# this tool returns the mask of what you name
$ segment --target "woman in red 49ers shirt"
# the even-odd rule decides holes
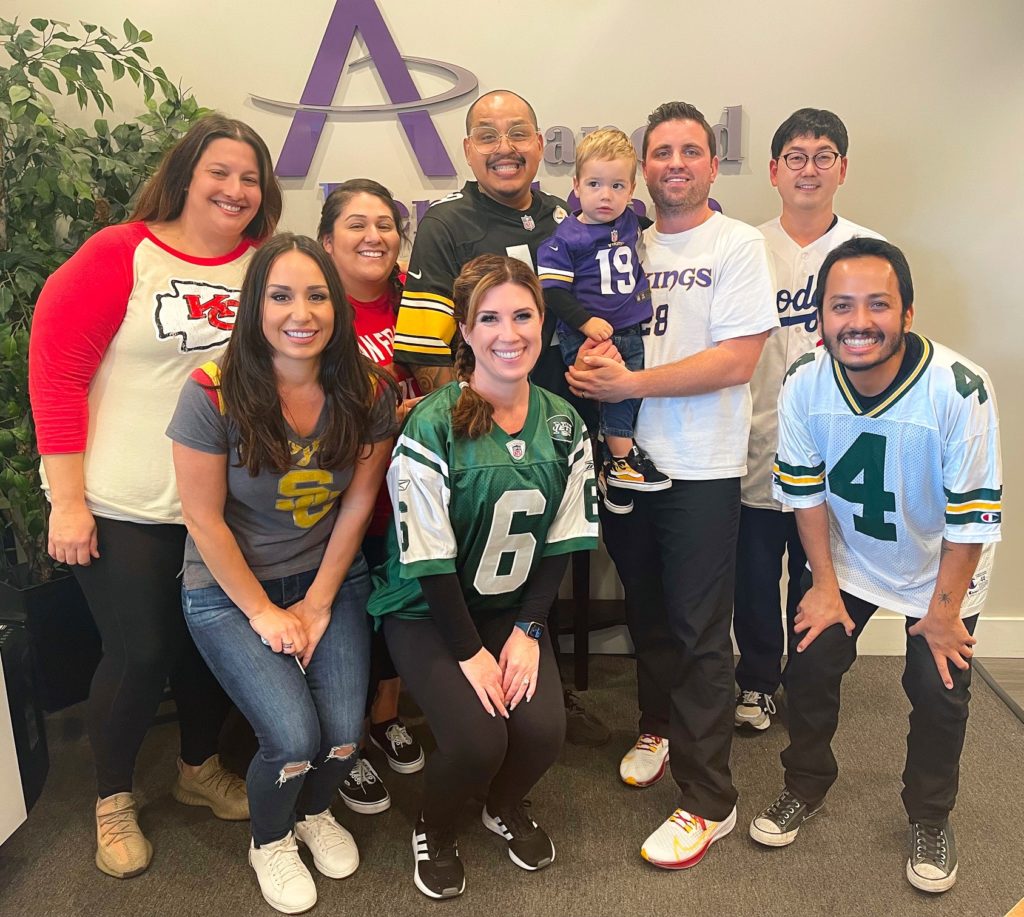
[[[165,158],[143,190],[131,221],[96,232],[46,283],[36,309],[30,345],[30,391],[42,462],[43,486],[50,501],[49,552],[57,561],[72,566],[102,636],[104,653],[92,684],[86,719],[98,777],[96,866],[108,874],[124,879],[147,869],[153,849],[138,827],[132,780],[136,756],[169,675],[179,714],[182,748],[174,797],[187,804],[208,806],[222,819],[248,819],[244,784],[223,769],[214,752],[228,701],[193,645],[183,621],[178,581],[186,535],[172,467],[170,442],[164,435],[177,395],[191,371],[220,352],[232,331],[242,277],[257,244],[273,233],[281,212],[281,194],[266,145],[247,124],[214,114],[197,122]]]
[[[332,190],[324,203],[317,235],[334,262],[353,310],[359,348],[363,355],[389,371],[399,383],[403,400],[397,411],[401,422],[421,394],[410,372],[393,361],[394,328],[404,275],[400,274],[397,261],[403,238],[401,213],[388,188],[370,179],[351,179]],[[398,699],[401,684],[381,633],[373,637],[368,701],[369,740],[383,752],[391,768],[401,774],[421,771],[425,760],[421,747],[398,716]],[[345,804],[355,811],[368,814],[385,811],[391,803],[387,788],[364,754],[339,789]],[[371,568],[384,561],[384,540],[393,516],[386,485],[381,488],[376,509],[363,544],[363,552]]]

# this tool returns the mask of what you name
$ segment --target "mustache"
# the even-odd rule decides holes
[[[523,156],[517,153],[504,153],[499,155],[492,154],[487,160],[487,166],[489,167],[502,162],[507,162],[514,163],[518,165],[525,165],[526,160]]]

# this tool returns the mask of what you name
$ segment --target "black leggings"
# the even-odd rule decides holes
[[[98,794],[101,798],[120,792],[130,792],[136,756],[159,704],[168,676],[178,709],[181,737],[181,757],[189,765],[199,765],[217,751],[217,737],[230,703],[199,654],[184,624],[178,575],[181,570],[186,529],[180,525],[150,525],[96,518],[100,557],[87,566],[72,567],[87,600],[102,639],[103,655],[92,681],[87,710],[88,730],[96,765]]]
[[[466,802],[473,797],[486,798],[489,811],[504,810],[520,802],[556,760],[565,737],[565,716],[560,679],[549,639],[540,639],[540,664],[536,694],[529,703],[521,702],[507,719],[487,714],[432,620],[402,620],[391,614],[384,619],[384,633],[400,676],[425,714],[438,748],[427,758],[422,812],[424,823],[434,831],[453,828]],[[516,619],[514,611],[475,624],[485,647],[497,659]]]

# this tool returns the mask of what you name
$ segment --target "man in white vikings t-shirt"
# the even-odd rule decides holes
[[[637,655],[640,736],[620,764],[620,777],[629,785],[643,788],[659,780],[668,765],[681,791],[681,805],[644,843],[640,854],[652,864],[672,869],[692,866],[735,825],[737,793],[729,770],[734,698],[730,631],[741,479],[745,472],[751,409],[749,383],[767,335],[779,326],[764,239],[756,229],[709,209],[707,196],[718,171],[714,134],[699,110],[684,102],[663,104],[650,116],[643,144],[643,173],[656,209],[656,226],[645,234],[645,266],[651,283],[653,313],[645,335],[646,369],[632,373],[613,359],[588,356],[585,349],[568,375],[573,389],[603,401],[644,398],[635,433],[636,441],[673,483],[669,490],[635,494],[632,514],[603,516],[605,540],[625,589],[627,622]]]

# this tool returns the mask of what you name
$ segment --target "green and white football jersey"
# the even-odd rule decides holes
[[[965,618],[980,612],[988,591],[995,545],[1000,538],[1002,481],[998,418],[992,384],[984,369],[948,349],[917,334],[921,354],[904,379],[897,378],[875,403],[862,401],[844,368],[821,348],[798,359],[787,374],[779,401],[779,439],[774,471],[775,499],[799,510],[828,502],[832,563],[843,591],[914,618],[925,615],[935,588],[942,539],[959,543],[984,543],[983,552],[960,613]]]
[[[375,589],[369,604],[370,614],[379,617],[393,612],[407,619],[430,616],[417,577],[456,572],[472,616],[519,605],[530,577],[542,557],[596,548],[598,528],[596,487],[590,441],[579,415],[562,399],[533,384],[524,429],[512,437],[498,427],[479,439],[456,438],[451,429],[451,411],[461,392],[458,383],[451,383],[416,406],[396,444],[387,478],[394,509],[397,550],[391,550],[387,564],[374,573]]]

